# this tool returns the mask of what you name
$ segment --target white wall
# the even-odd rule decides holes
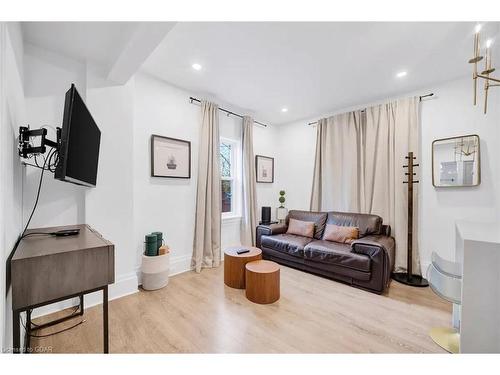
[[[33,128],[47,126],[49,139],[55,140],[55,128],[62,126],[65,92],[69,89],[71,82],[75,84],[81,95],[85,98],[86,90],[86,68],[84,64],[38,48],[30,45],[26,45],[24,60],[26,107],[27,111],[27,123]],[[47,172],[44,178],[39,203],[30,225],[32,227],[43,227],[61,225],[81,224],[85,222],[85,194],[86,188],[56,180]],[[41,170],[27,167],[24,174],[23,185],[23,216],[26,221],[31,212],[34,202]]]
[[[134,245],[136,249],[136,261],[139,266],[145,234],[155,231],[163,232],[166,243],[172,248],[171,261],[172,272],[178,272],[189,268],[193,237],[196,188],[199,124],[199,107],[188,102],[189,94],[148,76],[140,75],[135,78],[133,147],[134,159],[133,163],[134,177]],[[191,141],[191,179],[151,178],[150,151],[150,138],[152,134],[166,136]]]
[[[497,214],[496,220],[499,224],[500,222],[500,168],[500,162],[497,156],[497,158],[494,163],[496,166],[496,190],[495,195],[497,198],[496,212]],[[495,137],[497,146],[498,145],[500,145],[500,129],[497,125],[496,130],[496,137]],[[496,105],[496,118],[500,120],[500,106]],[[496,151],[500,152],[500,149]],[[496,95],[499,96],[498,92]],[[500,51],[499,54],[500,56]]]
[[[290,166],[281,164],[278,155],[279,148],[278,145],[282,142],[278,134],[277,127],[268,124],[268,127],[254,126],[254,155],[261,155],[274,158],[274,164],[275,174],[274,183],[257,183],[257,201],[258,211],[257,216],[260,221],[261,214],[261,206],[271,206],[272,219],[275,219],[276,212],[275,208],[279,206],[278,197],[279,199],[279,192],[282,188],[279,178],[280,169],[281,170]]]
[[[12,317],[10,288],[6,291],[5,278],[6,266],[7,259],[16,241],[22,226],[22,204],[21,185],[22,173],[17,151],[17,141],[18,127],[25,123],[25,114],[22,75],[22,64],[23,46],[21,42],[19,25],[15,23],[2,23],[0,25],[0,144],[0,160],[1,165],[0,182],[0,241],[2,260],[0,267],[0,344],[3,350],[8,350],[12,345]]]
[[[420,93],[434,92],[434,98],[423,101],[421,115],[421,161],[418,176],[420,180],[420,231],[419,235],[421,260],[424,267],[429,263],[431,251],[436,250],[444,257],[454,258],[454,222],[458,219],[466,219],[480,221],[494,221],[498,214],[500,194],[500,172],[498,160],[500,145],[498,125],[500,121],[500,112],[497,104],[500,98],[500,92],[490,89],[490,110],[487,116],[483,115],[481,106],[472,107],[472,86],[470,78],[464,78],[431,88],[420,90]],[[287,208],[292,209],[309,209],[314,161],[316,127],[307,125],[309,121],[314,121],[323,116],[317,118],[284,125],[278,126],[279,152],[279,164],[287,167],[278,168],[278,184],[287,191]],[[482,182],[480,186],[473,188],[457,188],[437,189],[432,186],[431,143],[435,139],[465,134],[479,134],[481,141]],[[352,108],[336,111],[339,114]]]
[[[112,297],[121,296],[137,291],[138,282],[136,268],[134,238],[133,184],[134,179],[133,170],[134,157],[133,153],[134,87],[133,79],[123,86],[113,85],[94,87],[94,81],[98,81],[99,77],[95,77],[88,70],[87,106],[101,131],[101,136],[99,164],[96,188],[84,188],[85,194],[85,222],[92,226],[115,245],[115,283],[111,286],[109,292]]]
[[[135,76],[134,123],[133,141],[134,145],[134,227],[137,264],[140,264],[140,255],[143,249],[144,235],[153,231],[162,231],[172,251],[171,260],[171,273],[181,272],[189,269],[192,252],[194,229],[198,153],[200,118],[200,105],[190,103],[188,99],[192,94],[144,74],[140,74]],[[150,166],[150,138],[152,134],[187,140],[191,142],[192,167],[190,179],[174,179],[151,177]],[[273,127],[265,128],[255,126],[255,152],[271,156],[276,156],[273,146],[274,139]],[[220,136],[241,141],[241,118],[220,114]],[[223,220],[222,229],[222,248],[240,243],[240,220]],[[267,184],[263,187],[259,185],[259,204],[270,203],[271,199],[267,195],[277,184]]]
[[[494,116],[497,120],[497,125],[493,127],[496,132],[494,139],[496,139],[497,151],[497,156],[491,164],[496,167],[495,192],[495,196],[497,197],[496,214],[496,219],[497,223],[500,223],[500,162],[499,158],[500,154],[500,128],[498,125],[500,118],[500,107],[499,103],[500,99],[500,87],[490,89],[490,93],[492,96],[490,103],[490,116]],[[496,62],[500,61],[500,48],[498,48],[498,42],[500,39],[500,25],[498,25],[496,34],[495,39],[497,41],[496,48],[494,48],[493,60],[492,61]],[[492,111],[496,114],[491,115]]]
[[[423,264],[428,263],[433,249],[448,259],[454,259],[454,227],[456,219],[463,219],[482,222],[495,220],[500,197],[498,166],[500,143],[498,137],[498,126],[500,118],[496,103],[499,103],[500,95],[494,89],[490,90],[490,110],[487,116],[483,114],[482,105],[476,107],[472,106],[472,89],[471,78],[451,82],[431,89],[436,94],[436,98],[423,102],[421,114],[422,130],[421,136],[422,148],[421,152],[422,164],[420,171],[420,210],[421,214],[420,225],[420,251]],[[431,143],[436,139],[476,133],[480,137],[481,157],[481,184],[477,187],[449,188],[434,188],[432,184]],[[478,102],[482,104],[482,90],[477,90],[481,93]]]
[[[308,121],[302,121],[291,124],[278,126],[278,132],[277,139],[279,139],[279,159],[277,171],[278,183],[282,189],[286,191],[286,199],[285,206],[289,209],[309,210],[310,206],[310,198],[312,186],[315,151],[316,137],[316,127],[307,125]]]

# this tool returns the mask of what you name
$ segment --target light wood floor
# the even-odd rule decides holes
[[[144,291],[111,301],[109,305],[110,327],[110,353],[143,353],[148,352],[171,353],[306,353],[380,352],[387,353],[412,352],[444,352],[428,338],[428,330],[435,326],[449,326],[451,318],[451,305],[436,297],[429,288],[412,288],[393,281],[386,295],[380,296],[336,282],[281,266],[281,300],[271,305],[259,305],[249,302],[245,297],[244,290],[231,289],[223,284],[223,268],[203,270],[201,274],[189,272],[172,277],[168,286],[162,290],[150,292]],[[32,346],[51,347],[53,352],[102,352],[102,332],[101,305],[85,311],[86,322],[74,329],[46,338],[32,338]],[[46,334],[79,321],[78,317],[56,327],[47,328],[37,334]],[[48,317],[39,318],[38,323],[62,314],[58,313]]]

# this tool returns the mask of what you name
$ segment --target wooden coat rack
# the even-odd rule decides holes
[[[413,152],[409,152],[405,158],[408,160],[408,165],[404,165],[403,168],[407,168],[407,172],[405,174],[409,181],[403,181],[403,183],[407,184],[408,190],[408,214],[407,245],[407,272],[399,272],[392,275],[393,279],[404,284],[417,287],[424,287],[428,286],[427,280],[421,276],[413,274],[413,253],[412,249],[413,241],[413,184],[419,183],[419,181],[414,179],[415,174],[414,171],[414,167],[418,167],[420,164],[414,164],[415,157],[413,156]]]

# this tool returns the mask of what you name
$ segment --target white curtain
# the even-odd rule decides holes
[[[315,165],[311,201],[311,210],[315,211],[324,210],[330,210],[362,212],[361,201],[363,183],[360,168],[362,164],[361,155],[366,125],[362,118],[362,111],[354,111],[319,120],[317,126],[317,137]]]
[[[255,246],[257,218],[256,174],[253,147],[253,128],[254,122],[251,117],[246,116],[243,118],[242,139],[242,190],[243,196],[242,203],[243,209],[241,225],[241,243],[244,245]]]
[[[219,120],[218,105],[209,102],[203,101],[201,105],[201,126],[199,148],[195,227],[194,234],[192,265],[196,272],[200,272],[202,268],[218,267],[220,263],[221,243],[221,194],[219,134]]]
[[[396,241],[395,271],[406,270],[407,236],[407,185],[402,182],[406,180],[404,165],[408,162],[404,157],[412,150],[418,163],[419,157],[419,97],[413,97],[367,108],[364,112],[356,111],[320,120],[317,127],[317,142],[311,206],[311,210],[335,210],[377,214],[383,218],[385,223],[391,225],[392,233]],[[420,264],[418,252],[418,184],[414,184],[413,269],[415,273],[420,273]]]

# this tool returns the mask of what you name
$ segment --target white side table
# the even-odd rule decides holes
[[[453,316],[454,325],[460,325],[460,353],[500,353],[500,226],[500,222],[484,223],[457,221],[456,226],[456,261],[462,265],[462,285],[461,306],[454,305]]]

